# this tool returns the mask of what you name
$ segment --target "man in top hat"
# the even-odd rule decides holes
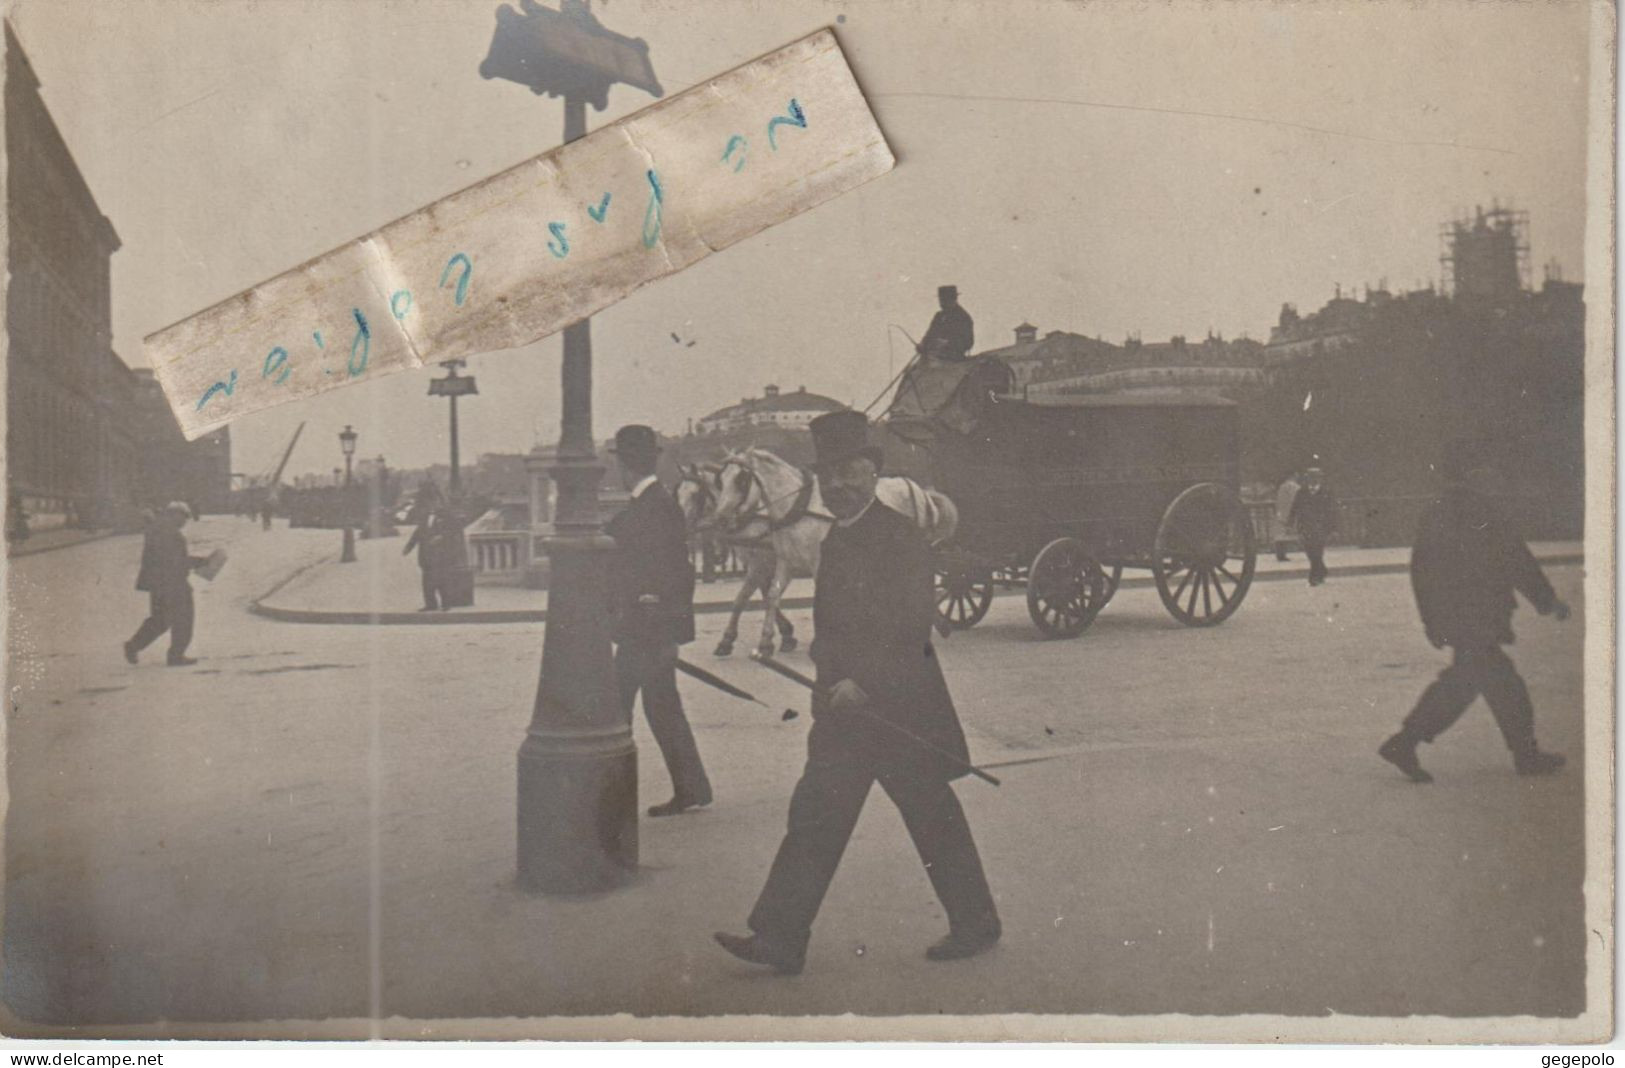
[[[190,556],[181,530],[190,514],[187,504],[177,501],[169,504],[152,518],[145,531],[141,561],[135,588],[150,594],[149,614],[132,637],[122,645],[125,658],[130,664],[138,663],[138,653],[168,630],[170,636],[167,666],[188,666],[197,663],[196,659],[186,656],[194,625],[194,604],[188,574],[208,563],[207,557]]]
[[[918,351],[926,357],[954,361],[965,359],[974,343],[973,319],[965,309],[959,305],[957,287],[950,285],[938,287],[939,307],[918,347]]]
[[[688,553],[686,528],[680,508],[655,477],[659,450],[653,428],[630,424],[617,431],[612,449],[620,467],[623,484],[631,493],[630,503],[608,523],[606,531],[617,543],[612,563],[613,637],[616,643],[615,668],[621,702],[628,717],[641,690],[645,714],[673,781],[673,798],[648,809],[650,817],[670,816],[712,802],[712,791],[674,680],[678,646],[694,639],[693,605],[694,575]]]
[[[1410,577],[1427,638],[1435,648],[1452,647],[1452,662],[1425,691],[1399,731],[1380,745],[1378,753],[1416,783],[1432,782],[1432,776],[1421,767],[1416,752],[1419,743],[1430,742],[1457,721],[1479,694],[1483,694],[1513,758],[1517,774],[1553,774],[1566,763],[1562,755],[1538,750],[1533,727],[1533,709],[1527,687],[1501,646],[1515,641],[1510,618],[1517,605],[1514,591],[1524,594],[1540,614],[1566,621],[1570,608],[1556,595],[1531,552],[1502,515],[1493,498],[1499,495],[1499,479],[1493,468],[1479,460],[1484,450],[1471,443],[1454,444],[1439,469],[1446,483],[1442,496],[1424,511],[1413,552]]]
[[[965,815],[949,782],[968,770],[968,746],[930,640],[934,611],[932,557],[922,534],[910,521],[874,498],[882,454],[867,441],[867,420],[860,411],[826,413],[811,422],[822,501],[836,521],[822,544],[816,579],[812,654],[820,689],[815,696],[805,769],[790,801],[787,831],[749,920],[750,936],[718,933],[715,939],[734,956],[790,975],[801,971],[813,922],[873,783],[877,781],[897,806],[949,921],[949,935],[926,951],[932,961],[969,957],[993,946],[1002,928]]]

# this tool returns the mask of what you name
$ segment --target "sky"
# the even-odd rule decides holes
[[[935,286],[954,283],[976,321],[978,348],[1006,343],[1020,321],[1102,337],[1267,336],[1284,302],[1311,311],[1335,291],[1386,281],[1395,290],[1438,279],[1440,223],[1496,199],[1529,211],[1534,279],[1555,258],[1571,281],[1583,279],[1588,13],[1584,3],[1176,2],[1037,0],[594,0],[605,26],[644,39],[668,95],[832,24],[899,162],[894,172],[644,289],[593,317],[595,435],[605,439],[621,422],[647,422],[667,432],[773,384],[867,406],[906,358],[908,344],[894,324],[919,337],[935,308]],[[563,103],[478,74],[495,25],[493,0],[219,0],[17,0],[10,19],[41,80],[43,98],[123,246],[112,259],[114,347],[131,366],[145,366],[144,336],[559,143]],[[358,454],[412,468],[447,458],[446,402],[426,396],[430,368],[368,381],[241,418],[232,425],[234,471],[267,472],[300,421],[309,423],[285,475],[332,470],[345,423],[361,432]],[[559,434],[559,337],[470,361],[481,394],[461,404],[461,455],[524,451]],[[618,85],[590,129],[652,103],[642,91]]]

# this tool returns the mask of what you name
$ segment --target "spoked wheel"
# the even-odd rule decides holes
[[[1027,593],[1029,612],[1035,624],[1048,638],[1069,638],[1077,636],[1091,623],[1105,603],[1106,577],[1100,566],[1084,545],[1076,539],[1063,537],[1048,544],[1035,557],[1028,574]]]
[[[938,618],[948,627],[954,629],[966,629],[973,626],[985,616],[990,606],[993,594],[993,579],[991,571],[968,564],[952,563],[940,566],[936,572],[935,601]]]
[[[1124,568],[1122,564],[1115,564],[1106,575],[1105,589],[1102,601],[1102,607],[1110,603],[1119,588]]]
[[[1153,570],[1158,592],[1166,608],[1178,621],[1189,626],[1211,626],[1222,622],[1238,609],[1253,579],[1256,561],[1251,522],[1238,496],[1216,483],[1202,483],[1186,489],[1169,505],[1159,525],[1153,548]]]

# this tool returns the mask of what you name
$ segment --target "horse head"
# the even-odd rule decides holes
[[[713,524],[717,499],[717,489],[714,479],[719,467],[715,463],[678,464],[679,478],[676,490],[676,501],[683,515],[688,531],[693,534],[707,529]]]
[[[732,451],[725,455],[709,481],[715,493],[715,501],[708,526],[731,534],[740,533],[745,526],[765,515],[764,489],[756,471],[754,450]]]

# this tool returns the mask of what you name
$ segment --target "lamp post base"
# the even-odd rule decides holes
[[[638,857],[638,789],[636,756],[629,717],[623,714],[614,676],[609,627],[609,562],[614,542],[589,531],[546,541],[552,572],[540,680],[531,725],[518,753],[518,882],[523,889],[545,893],[572,894],[609,890],[627,882],[636,870]],[[583,464],[563,477],[596,482],[597,469]]]
[[[638,864],[637,775],[636,752],[626,731],[612,730],[567,735],[562,732],[531,733],[520,747],[518,762],[518,884],[527,891],[554,894],[591,893],[615,888],[629,881]]]

